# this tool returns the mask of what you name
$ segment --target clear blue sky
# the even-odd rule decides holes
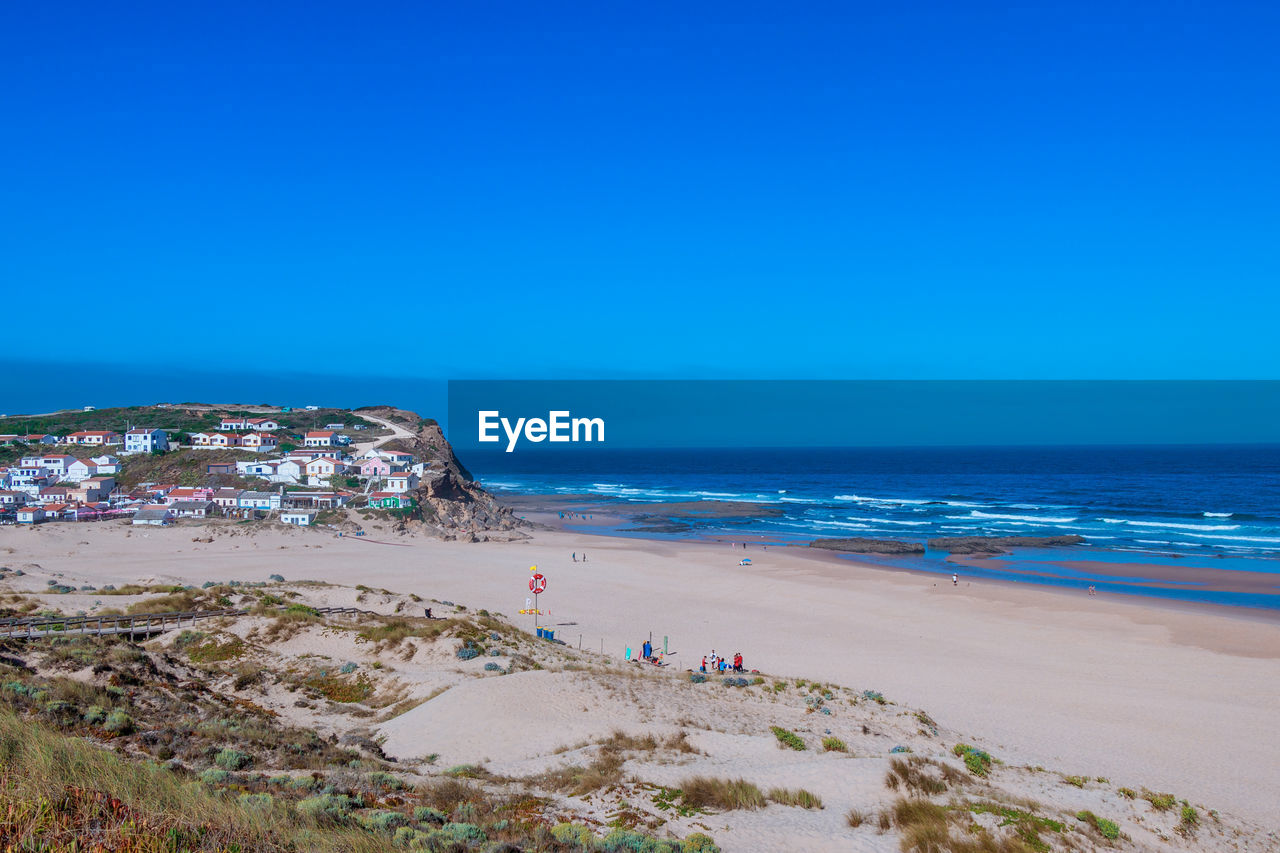
[[[801,3],[154,3],[7,3],[0,11],[0,276],[8,307],[8,358],[136,364],[146,354],[173,369],[222,364],[271,374],[275,357],[304,372],[428,377],[1260,378],[1280,376],[1275,320],[1280,308],[1280,3]]]

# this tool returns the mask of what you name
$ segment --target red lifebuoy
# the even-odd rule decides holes
[[[546,579],[542,574],[538,573],[532,576],[529,582],[529,587],[530,591],[536,594],[544,593],[547,585]]]

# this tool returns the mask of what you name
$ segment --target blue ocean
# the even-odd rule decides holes
[[[714,518],[692,522],[696,533],[740,532],[765,535],[787,542],[833,537],[871,537],[922,542],[934,537],[1078,534],[1086,538],[1091,559],[1151,562],[1177,558],[1216,567],[1280,573],[1280,445],[892,448],[598,449],[572,453],[467,451],[464,463],[495,494],[588,495],[634,508],[669,501],[717,500],[772,504],[783,511],[775,517]]]

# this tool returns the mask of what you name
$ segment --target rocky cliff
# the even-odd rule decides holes
[[[389,421],[408,433],[407,437],[396,437],[381,445],[382,449],[407,451],[429,465],[419,486],[413,493],[422,510],[421,518],[403,520],[402,524],[406,530],[452,539],[478,541],[523,538],[527,535],[521,529],[529,526],[478,484],[454,453],[437,422],[409,411],[389,406],[369,406],[354,410],[358,413]]]

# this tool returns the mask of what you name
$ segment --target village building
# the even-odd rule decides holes
[[[212,501],[185,501],[176,501],[170,506],[176,517],[206,518],[221,514],[218,505]]]
[[[280,518],[282,523],[298,526],[309,526],[313,523],[316,514],[312,512],[291,511],[281,513]]]
[[[263,492],[245,491],[240,496],[238,502],[238,509],[280,510],[282,499],[280,492]]]
[[[394,492],[403,492],[410,491],[418,487],[419,481],[419,477],[411,472],[400,472],[388,475],[384,480],[385,491]]]
[[[124,439],[124,454],[148,453],[168,450],[168,436],[164,430],[152,428],[136,428],[126,431]]]
[[[88,460],[82,460],[78,459],[68,465],[63,479],[69,482],[79,483],[86,479],[97,475],[98,472],[97,465]]]
[[[331,457],[323,457],[307,462],[305,467],[308,485],[322,485],[330,481],[331,477],[345,472],[347,468],[346,463]]]
[[[164,502],[170,506],[183,501],[211,501],[215,492],[212,487],[201,487],[187,488],[172,488],[164,495]]]
[[[304,445],[307,447],[330,447],[336,444],[337,434],[332,431],[327,430],[325,431],[310,431],[304,434]]]
[[[219,507],[223,509],[238,507],[239,499],[244,490],[233,488],[220,488],[212,495],[212,501]]]
[[[145,506],[137,511],[130,522],[134,525],[142,525],[161,526],[169,524],[174,518],[173,512],[167,507],[161,507]]]
[[[17,509],[15,518],[18,523],[34,524],[43,522],[45,518],[44,508],[37,506],[32,507],[22,507]]]
[[[93,457],[89,460],[96,466],[99,474],[118,474],[120,461],[117,457],[107,454],[102,454],[104,455]]]
[[[94,430],[73,433],[67,436],[66,442],[70,444],[93,446],[105,446],[123,444],[123,438],[120,434],[109,430]]]
[[[278,446],[278,441],[275,436],[268,433],[250,433],[239,437],[240,446],[247,450],[255,452],[266,452],[275,450]]]
[[[368,500],[368,506],[386,509],[400,509],[413,507],[416,503],[412,497],[404,493],[383,491],[370,494]]]
[[[379,478],[391,474],[393,469],[391,462],[384,458],[380,457],[373,457],[365,460],[360,463],[358,467],[361,476],[368,478]]]

